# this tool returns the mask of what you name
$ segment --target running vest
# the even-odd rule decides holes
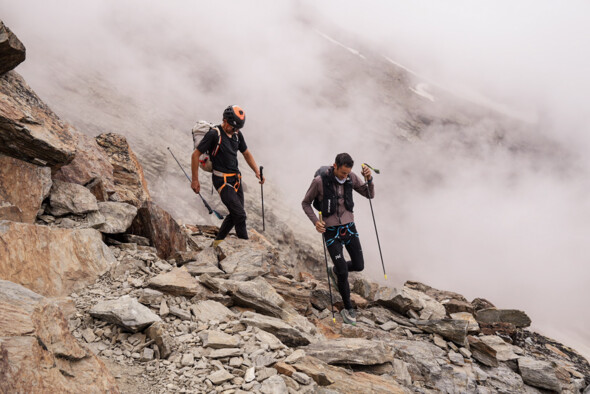
[[[323,201],[314,200],[313,205],[318,211],[321,210],[323,217],[328,217],[335,213],[336,213],[338,205],[338,197],[334,188],[335,181],[332,166],[327,171],[320,173],[323,186]],[[352,194],[353,188],[352,181],[349,175],[344,183],[344,206],[348,211],[353,212],[354,203]]]

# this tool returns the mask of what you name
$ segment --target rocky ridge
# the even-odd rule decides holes
[[[133,379],[153,392],[363,392],[547,392],[582,392],[590,377],[590,365],[571,349],[527,330],[530,321],[522,311],[496,309],[488,302],[469,302],[456,293],[440,291],[416,282],[409,282],[401,289],[381,287],[359,276],[355,278],[353,300],[359,309],[358,326],[343,325],[339,315],[333,323],[326,280],[303,273],[296,278],[292,275],[277,275],[274,268],[282,265],[275,248],[261,235],[251,230],[252,241],[229,238],[216,249],[208,246],[212,240],[201,231],[189,233],[201,250],[189,261],[159,259],[154,248],[126,242],[110,246],[118,262],[93,285],[71,295],[76,307],[70,317],[70,330],[105,361],[142,371]],[[144,314],[152,316],[151,328],[137,330],[137,321],[127,321],[124,315],[133,315],[142,321]],[[117,318],[97,314],[96,307],[105,300],[115,303],[109,308]],[[456,312],[458,304],[471,312]],[[229,261],[239,255],[239,265]]]

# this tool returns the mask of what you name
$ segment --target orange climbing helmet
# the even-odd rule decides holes
[[[223,113],[223,119],[225,119],[229,125],[236,129],[240,129],[244,127],[245,121],[245,113],[243,109],[236,105],[233,105],[226,108]]]

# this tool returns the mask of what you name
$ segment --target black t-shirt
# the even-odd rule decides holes
[[[213,169],[225,173],[235,173],[239,171],[238,166],[237,152],[240,151],[242,153],[247,150],[247,144],[240,130],[231,137],[229,137],[221,128],[221,126],[215,126],[220,128],[221,136],[221,143],[217,155],[211,157]],[[216,129],[212,128],[205,135],[196,148],[201,152],[213,152],[217,144],[219,137]]]

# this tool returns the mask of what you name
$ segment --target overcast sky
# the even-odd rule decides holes
[[[283,189],[286,204],[296,211],[316,166],[330,163],[337,152],[350,151],[358,162],[368,161],[384,171],[376,180],[378,195],[374,205],[390,281],[397,286],[410,279],[464,294],[469,300],[480,295],[502,307],[524,309],[538,329],[590,354],[588,302],[590,298],[590,212],[587,151],[590,146],[587,93],[590,88],[590,37],[587,19],[590,3],[582,1],[374,1],[177,1],[162,3],[151,1],[0,1],[0,16],[27,46],[27,61],[17,69],[50,106],[73,112],[77,104],[63,86],[86,74],[89,81],[98,73],[121,94],[135,98],[148,119],[173,124],[176,118],[216,120],[225,105],[236,103],[247,109],[246,137],[259,163],[264,165],[269,181]],[[370,145],[373,138],[362,134],[379,119],[395,122],[396,114],[371,102],[370,86],[357,85],[348,91],[345,103],[330,107],[325,101],[309,99],[329,95],[334,82],[325,58],[327,42],[318,32],[328,35],[350,49],[372,51],[397,62],[431,85],[484,105],[499,106],[529,122],[528,127],[566,152],[563,164],[550,155],[524,159],[506,152],[488,151],[449,153],[455,133],[435,134],[412,145],[392,145],[386,153]],[[367,272],[376,279],[382,277],[369,206],[358,198],[357,219],[367,259]],[[437,169],[445,178],[438,187],[425,189],[418,178]],[[147,135],[139,129],[132,137],[163,147],[167,134]],[[473,126],[473,134],[488,132],[483,124]],[[101,87],[90,86],[85,94],[89,97]],[[564,172],[553,171],[558,164],[567,168]],[[133,125],[134,117],[118,120]],[[363,124],[361,133],[350,128]],[[349,52],[351,62],[359,56]],[[117,121],[113,116],[104,125]]]

